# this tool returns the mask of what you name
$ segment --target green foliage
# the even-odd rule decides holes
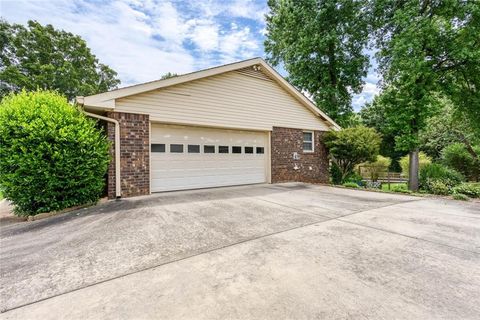
[[[378,179],[381,173],[383,173],[387,172],[389,167],[391,163],[391,159],[387,157],[384,157],[380,155],[378,155],[375,161],[367,162],[362,163],[359,165],[361,169],[362,175],[369,178],[373,181],[379,180]]]
[[[480,183],[463,183],[453,188],[452,191],[455,194],[461,194],[467,196],[471,198],[480,198]]]
[[[412,191],[408,189],[406,184],[396,184],[391,187],[391,191],[395,192],[404,193],[412,193]]]
[[[424,190],[430,192],[434,194],[449,194],[452,192],[452,188],[458,185],[464,181],[464,177],[459,172],[440,164],[432,163],[426,165],[420,169],[420,187]]]
[[[402,170],[402,175],[408,178],[409,174],[409,155],[405,155],[407,156],[402,157],[399,162]],[[419,152],[419,168],[420,170],[424,167],[432,162],[432,159],[429,157],[423,152]]]
[[[427,179],[427,180],[424,186],[424,189],[429,192],[433,194],[440,195],[447,195],[451,193],[451,187],[443,180],[433,180]]]
[[[66,96],[70,100],[79,95],[89,95],[109,90],[116,87],[120,82],[116,77],[117,73],[107,66],[100,63],[87,46],[85,41],[79,37],[70,33],[54,29],[51,25],[43,26],[35,21],[28,21],[28,27],[17,24],[10,25],[6,21],[0,20],[0,98],[10,92],[18,92],[24,89],[28,90],[47,89],[56,90]]]
[[[265,50],[268,55],[267,59],[274,65],[282,64],[288,74],[288,80],[301,90],[308,92],[319,107],[342,126],[346,126],[351,121],[350,117],[353,111],[351,104],[352,94],[361,92],[364,82],[362,77],[366,76],[369,63],[368,56],[364,50],[368,41],[368,18],[364,10],[367,0],[307,0],[301,1],[285,0],[268,0],[270,10],[266,17],[267,27]]]
[[[440,105],[439,111],[427,120],[426,126],[422,128],[419,139],[421,144],[421,149],[434,159],[440,159],[442,151],[445,147],[454,143],[461,143],[465,145],[465,148],[469,148],[471,153],[472,145],[480,145],[480,133],[473,130],[473,125],[471,119],[464,114],[455,109],[451,101],[445,97],[441,97],[438,101]]]
[[[467,201],[469,200],[469,197],[463,194],[458,193],[454,193],[452,196],[452,197],[454,200]]]
[[[392,159],[391,170],[400,172],[399,159],[405,155],[405,151],[398,151],[395,147],[395,139],[396,133],[395,131],[391,131],[387,121],[387,107],[379,97],[375,96],[372,102],[365,105],[360,112],[361,123],[365,126],[373,128],[382,135],[382,141],[380,149],[380,154],[389,158]]]
[[[0,104],[0,185],[5,197],[15,205],[15,213],[19,215],[33,215],[97,201],[104,188],[104,179],[109,161],[109,144],[103,134],[96,127],[96,122],[87,118],[78,110],[69,104],[65,98],[56,93],[46,91],[28,92],[24,91],[18,94],[6,96]]]
[[[384,88],[381,96],[388,108],[387,123],[391,132],[397,131],[396,146],[398,150],[412,151],[420,145],[418,135],[419,131],[425,127],[426,121],[436,110],[438,96],[446,96],[452,101],[455,108],[469,117],[478,130],[480,126],[480,96],[477,91],[480,86],[480,43],[477,38],[480,33],[480,7],[477,1],[423,1],[419,0],[399,2],[392,0],[384,1],[372,1],[373,26],[378,52],[379,69],[382,75]]]
[[[456,170],[461,173],[465,176],[470,180],[478,181],[480,178],[480,165],[478,161],[478,156],[475,158],[468,152],[464,144],[460,143],[454,143],[444,148],[441,155],[443,163],[448,166]],[[480,154],[480,146],[473,148],[479,156]]]
[[[333,184],[338,185],[342,183],[342,173],[340,169],[336,163],[332,162],[330,168],[330,174],[331,180]]]
[[[352,188],[359,188],[359,185],[357,183],[353,182],[347,182],[343,183],[344,188],[345,187]]]
[[[379,148],[381,139],[374,129],[363,127],[355,127],[353,128],[349,128],[338,131],[330,131],[325,134],[324,138],[324,142],[328,149],[333,162],[337,165],[341,172],[342,181],[345,181],[345,178],[351,174],[356,165],[366,161],[374,161],[379,153]]]

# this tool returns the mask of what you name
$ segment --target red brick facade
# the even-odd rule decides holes
[[[328,156],[326,148],[322,141],[323,131],[314,131],[314,152],[307,153],[303,152],[303,129],[295,129],[278,127],[274,127],[271,136],[271,177],[272,183],[295,181],[298,182],[321,183],[328,183]],[[299,159],[295,160],[293,154],[297,152]]]
[[[120,124],[120,135],[121,183],[122,197],[125,197],[149,194],[150,190],[150,166],[149,151],[150,147],[149,142],[149,116],[140,114],[109,112],[106,116],[118,120]],[[108,122],[108,136],[113,145],[110,151],[112,159],[108,171],[108,198],[115,198],[115,162],[114,149],[115,127],[114,123]]]

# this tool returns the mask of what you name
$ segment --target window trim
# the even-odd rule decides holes
[[[218,152],[217,153],[217,148],[215,144],[203,144],[201,149],[201,153],[204,154],[217,154]],[[213,147],[213,152],[205,152],[205,147]]]
[[[230,150],[231,149],[229,145],[218,145],[218,154],[229,154],[231,153]],[[225,147],[227,148],[227,152],[223,152],[219,151],[222,149],[220,148],[225,148]]]
[[[150,146],[150,152],[153,153],[167,153],[167,144],[163,143],[151,143]],[[153,148],[154,150],[153,146],[156,145],[163,145],[163,151],[154,151]]]
[[[251,146],[244,146],[243,150],[244,152],[244,154],[255,154],[255,147]],[[247,152],[247,148],[251,148],[251,152]]]
[[[203,147],[199,144],[187,144],[187,153],[190,154],[201,154],[202,148]],[[198,147],[198,152],[191,152],[190,150],[190,146],[197,147]]]
[[[242,150],[243,152],[242,148],[243,150],[242,146],[234,145],[232,145],[231,148],[231,154],[241,154],[243,153]],[[239,148],[240,152],[234,152],[234,148]]]
[[[170,143],[169,146],[169,153],[180,154],[184,154],[185,152],[185,144],[177,143]],[[176,152],[171,150],[172,145],[178,146],[182,146],[182,151],[180,152]]]
[[[314,144],[315,138],[314,139],[315,134],[314,131],[308,130],[303,130],[302,133],[302,149],[304,153],[313,153],[315,148],[315,142]],[[312,140],[310,141],[306,141],[304,138],[304,133],[311,133]],[[305,150],[304,148],[304,144],[306,143],[311,143],[312,147],[312,149],[310,150]]]

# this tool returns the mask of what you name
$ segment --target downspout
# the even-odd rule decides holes
[[[84,113],[88,116],[110,122],[115,124],[115,139],[114,143],[115,149],[115,179],[116,185],[115,184],[116,199],[121,198],[121,190],[120,175],[121,171],[120,166],[120,126],[118,121],[114,119],[102,116],[84,111]]]

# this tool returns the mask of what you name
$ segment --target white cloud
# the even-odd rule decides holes
[[[224,1],[220,0],[190,1],[144,0],[125,0],[102,2],[93,2],[89,0],[52,0],[46,1],[24,0],[0,0],[0,15],[9,22],[26,24],[27,20],[36,20],[43,24],[49,24],[81,36],[101,62],[110,66],[118,72],[123,86],[157,79],[167,72],[184,73],[208,67],[263,55],[263,38],[266,32],[264,16],[268,9],[265,3],[251,0]],[[354,96],[352,101],[355,110],[359,110],[365,103],[371,101],[380,90],[375,86],[379,79],[374,70],[376,66],[375,60],[365,79],[366,83],[361,94]],[[279,70],[283,75],[287,74],[280,65]],[[373,55],[373,50],[368,54]]]
[[[151,0],[125,0],[102,3],[85,0],[72,1],[68,0],[37,1],[19,0],[4,0],[0,3],[2,17],[9,22],[26,24],[27,20],[36,20],[43,24],[51,24],[55,27],[77,34],[86,40],[88,45],[101,62],[107,64],[119,73],[123,85],[127,85],[157,79],[167,72],[184,73],[222,63],[226,60],[230,61],[244,59],[261,54],[261,37],[255,37],[248,28],[233,21],[233,17],[248,14],[244,11],[230,15],[230,7],[219,1],[193,1],[189,3]],[[191,7],[202,8],[192,12],[187,9]],[[193,44],[195,48],[185,46],[186,41]],[[230,20],[226,27],[222,28],[221,23]],[[247,5],[253,8],[253,3]]]
[[[198,46],[204,52],[216,50],[218,49],[220,33],[219,35],[219,27],[214,21],[210,20],[193,20],[188,23],[193,25],[191,29],[191,33],[189,35],[190,40]]]

